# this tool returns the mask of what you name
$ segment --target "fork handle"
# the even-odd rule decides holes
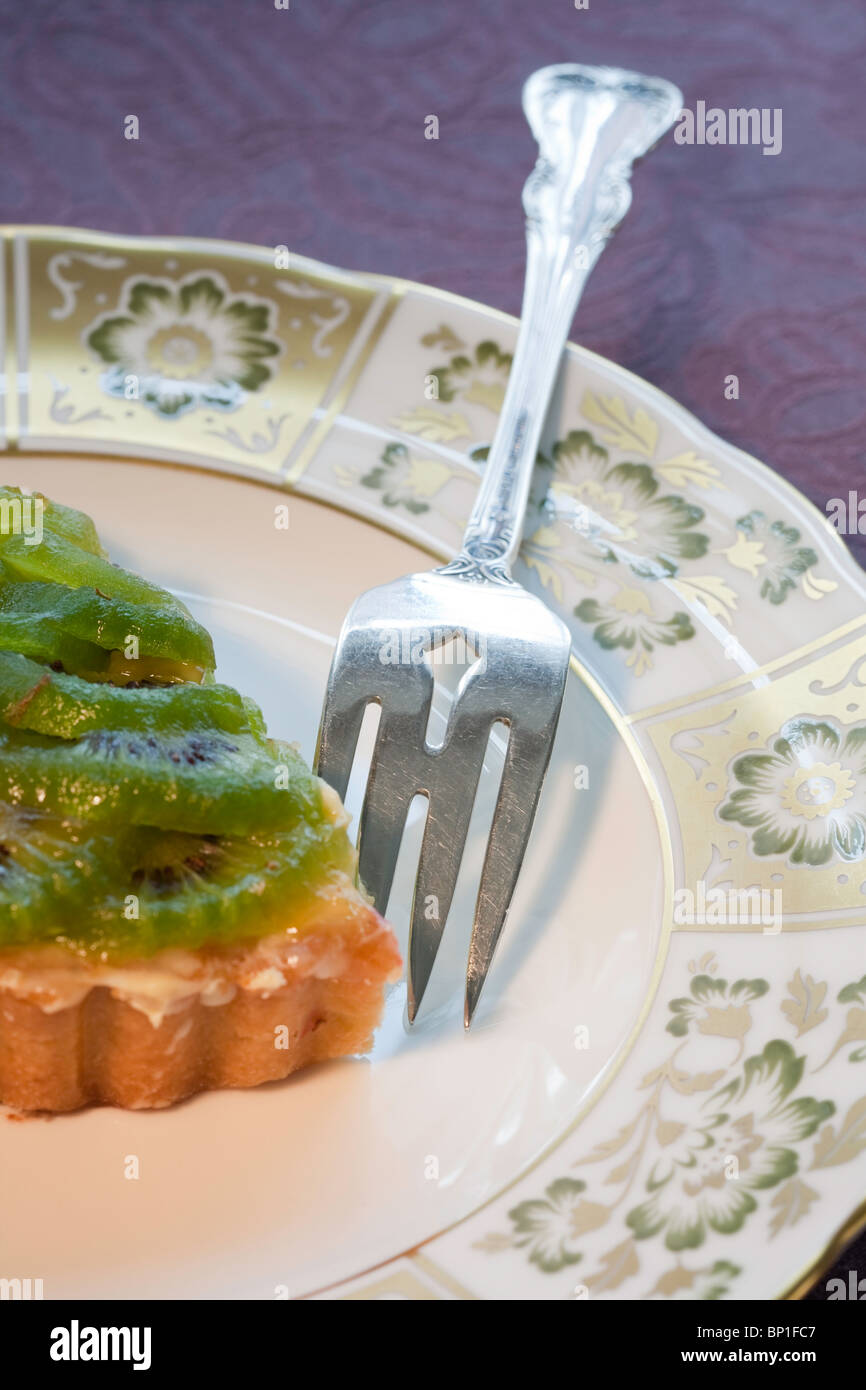
[[[507,583],[519,546],[538,445],[564,346],[585,283],[607,240],[631,205],[630,175],[633,162],[650,150],[674,121],[682,106],[682,94],[671,83],[614,68],[559,64],[536,71],[523,86],[523,109],[540,149],[539,158],[522,194],[526,216],[527,266],[521,321],[511,373],[489,458],[458,557],[444,570],[471,578]]]

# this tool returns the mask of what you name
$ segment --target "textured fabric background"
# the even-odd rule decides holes
[[[782,151],[770,158],[757,146],[677,146],[670,137],[635,176],[633,210],[590,281],[574,333],[578,340],[656,383],[719,432],[786,475],[819,505],[854,490],[866,500],[866,151],[864,147],[866,7],[858,0],[593,0],[581,11],[569,0],[292,0],[288,11],[269,0],[0,0],[0,219],[137,233],[190,234],[280,245],[338,265],[406,275],[518,313],[524,267],[519,194],[535,150],[519,108],[520,84],[533,68],[556,61],[607,62],[665,76],[682,86],[687,106],[782,108]],[[866,1240],[840,1262],[866,1272]],[[140,117],[140,141],[122,138],[127,113]],[[739,375],[740,400],[724,400],[724,377]],[[439,141],[424,140],[424,119],[439,117]],[[848,538],[861,563],[866,563],[866,536]]]

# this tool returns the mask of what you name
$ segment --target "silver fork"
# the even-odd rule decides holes
[[[630,207],[630,168],[667,130],[682,107],[682,94],[669,82],[610,68],[562,65],[534,72],[523,89],[523,108],[541,152],[523,194],[527,233],[527,268],[521,324],[507,391],[479,493],[457,558],[432,572],[414,574],[364,593],[348,613],[333,658],[319,733],[316,770],[344,798],[365,711],[372,701],[382,707],[359,829],[360,877],[381,913],[386,910],[409,805],[420,792],[429,802],[412,908],[408,969],[408,1014],[413,1022],[427,985],[449,913],[491,728],[498,722],[508,729],[505,762],[478,893],[466,978],[465,1023],[469,1027],[516,886],[550,756],[569,667],[571,640],[565,624],[510,576],[516,558],[538,444],[564,345],[585,282],[609,235]],[[430,746],[428,730],[434,686],[432,651],[452,637],[477,655],[457,685],[442,746]]]

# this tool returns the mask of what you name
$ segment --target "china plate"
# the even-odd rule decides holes
[[[559,611],[575,632],[573,671],[538,823],[516,899],[471,1035],[461,1030],[461,981],[472,901],[501,748],[493,744],[454,915],[418,1025],[405,1029],[405,985],[393,990],[372,1058],[331,1064],[257,1091],[208,1094],[165,1113],[135,1114],[106,1109],[0,1126],[0,1177],[15,1197],[0,1233],[0,1277],[40,1279],[49,1297],[771,1298],[802,1291],[863,1217],[859,1158],[866,1143],[866,619],[863,578],[827,521],[782,479],[712,435],[671,400],[615,365],[570,346],[542,447],[519,577]],[[358,591],[452,554],[471,504],[502,397],[515,330],[512,318],[432,289],[233,244],[8,227],[2,240],[5,477],[92,512],[114,557],[177,590],[215,634],[220,676],[261,700],[273,730],[311,750],[330,650],[345,609]],[[414,815],[389,912],[404,943],[411,853],[422,826]]]

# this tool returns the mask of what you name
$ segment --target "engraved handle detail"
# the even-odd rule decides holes
[[[583,287],[607,240],[625,214],[631,202],[630,174],[633,162],[649,151],[675,120],[684,100],[676,87],[665,81],[611,68],[563,65],[540,69],[528,79],[523,92],[523,108],[539,147],[539,158],[523,190],[527,243],[527,267],[520,329],[506,394],[484,475],[459,554],[444,572],[478,580],[510,583],[510,569],[518,551],[535,457],[561,357]]]

